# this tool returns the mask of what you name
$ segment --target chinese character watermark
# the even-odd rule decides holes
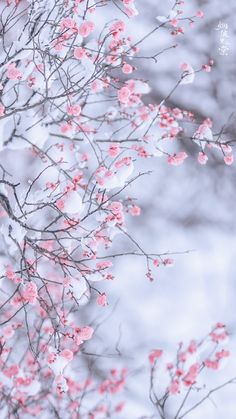
[[[227,23],[219,22],[217,27],[216,30],[218,30],[220,33],[220,38],[219,40],[220,44],[218,48],[220,55],[228,55],[228,54],[230,50],[229,34],[228,31],[228,25]]]
[[[230,50],[230,42],[229,37],[228,24],[220,21],[215,29],[220,32],[220,36],[219,40],[220,46],[219,44],[218,50],[220,55],[228,55],[228,54]]]

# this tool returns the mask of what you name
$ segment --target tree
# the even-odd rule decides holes
[[[198,73],[212,71],[213,60],[199,65],[199,69],[193,69],[190,63],[183,63],[179,71],[179,78],[166,97],[159,103],[145,103],[145,96],[151,91],[148,83],[136,76],[140,60],[149,59],[158,63],[158,57],[177,47],[173,44],[149,57],[143,57],[142,43],[154,33],[167,29],[173,39],[183,35],[186,29],[203,17],[203,11],[194,11],[191,16],[184,16],[184,1],[176,1],[167,16],[157,16],[156,26],[135,42],[129,34],[129,20],[139,14],[132,0],[115,1],[101,0],[96,2],[81,0],[8,0],[1,3],[1,83],[0,87],[1,169],[0,191],[1,215],[1,385],[3,417],[31,417],[36,415],[56,417],[116,417],[123,408],[123,402],[113,402],[112,396],[124,389],[128,372],[125,368],[114,368],[103,377],[99,377],[93,362],[86,363],[82,354],[86,352],[86,341],[92,339],[98,325],[81,323],[80,310],[95,294],[97,306],[106,306],[110,298],[95,285],[100,280],[114,280],[112,265],[123,256],[142,257],[146,266],[146,277],[153,282],[156,271],[173,264],[173,256],[169,251],[158,254],[146,252],[142,245],[135,240],[126,227],[126,218],[140,216],[141,210],[132,196],[132,185],[144,176],[152,176],[149,171],[141,172],[139,162],[145,158],[164,158],[167,165],[180,166],[188,156],[185,150],[178,148],[178,140],[186,139],[199,149],[198,160],[201,165],[208,163],[208,149],[217,149],[228,166],[233,163],[232,147],[222,131],[213,135],[210,117],[197,122],[192,112],[169,106],[170,97],[183,85],[192,83]],[[174,376],[167,391],[160,400],[150,385],[160,416],[165,417],[163,404],[169,394],[178,393],[180,387]],[[116,235],[123,235],[133,247],[118,254],[115,250]],[[194,376],[188,383],[191,389],[195,385],[197,374],[204,366],[195,362],[185,376]],[[151,354],[153,376],[156,360],[162,354],[158,351]],[[74,375],[78,364],[86,377],[82,380]],[[115,19],[107,21],[106,9],[115,13]],[[213,362],[226,357],[226,348]]]

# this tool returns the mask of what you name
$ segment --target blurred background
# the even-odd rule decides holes
[[[109,306],[105,309],[100,307],[101,313],[97,320],[102,323],[97,332],[98,345],[92,351],[108,354],[104,362],[114,365],[119,358],[122,365],[128,366],[130,372],[126,399],[127,403],[123,419],[158,417],[148,398],[148,352],[154,348],[164,348],[174,356],[178,342],[203,337],[217,321],[226,322],[231,335],[232,356],[228,366],[221,372],[209,372],[209,378],[213,386],[230,378],[236,371],[235,361],[236,357],[235,331],[236,327],[235,305],[236,257],[236,223],[235,208],[236,176],[235,165],[227,167],[218,153],[210,154],[207,166],[200,166],[197,160],[198,147],[186,141],[184,146],[190,156],[182,166],[176,167],[168,166],[163,159],[143,160],[143,169],[154,171],[149,177],[140,178],[133,188],[132,195],[136,196],[142,212],[140,217],[129,219],[129,232],[143,247],[147,252],[179,252],[191,250],[188,254],[174,256],[175,262],[173,267],[157,268],[155,281],[150,283],[145,276],[145,262],[140,258],[121,258],[115,263],[116,279],[113,283],[101,283],[100,290],[106,291],[109,297]],[[138,61],[139,71],[137,75],[144,80],[148,80],[152,90],[145,98],[146,103],[159,103],[177,82],[180,74],[179,66],[183,62],[189,62],[196,70],[213,58],[215,64],[211,73],[199,73],[193,84],[181,85],[167,104],[193,111],[199,121],[209,116],[213,121],[213,132],[217,133],[225,125],[225,139],[235,140],[236,49],[235,37],[236,25],[236,4],[234,0],[191,0],[184,5],[185,15],[194,15],[197,10],[202,9],[205,15],[193,28],[187,28],[185,36],[171,37],[166,29],[156,32],[141,45],[141,55],[149,57],[177,42],[178,47],[160,56],[156,64],[152,59],[143,59]],[[235,393],[236,389],[234,384],[218,392],[197,409],[189,414],[190,419],[236,419]],[[130,22],[134,40],[138,40],[156,26],[156,15],[168,15],[173,1],[140,0],[136,2],[140,14]],[[219,27],[222,23],[227,26],[229,48],[228,55],[221,55],[219,48],[221,44]],[[117,240],[117,249],[131,249],[130,244]],[[168,418],[173,418],[176,411],[174,402],[169,408]],[[84,308],[84,316],[93,321],[89,305]],[[99,358],[98,370],[102,370],[103,360]],[[111,20],[115,11],[111,9]],[[109,356],[114,352],[114,358]]]

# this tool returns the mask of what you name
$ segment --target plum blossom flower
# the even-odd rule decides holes
[[[5,339],[9,339],[13,336],[15,332],[12,326],[13,325],[8,325],[6,326],[1,330],[1,334]]]
[[[16,63],[12,63],[8,65],[7,70],[7,77],[12,80],[20,80],[22,78],[22,74],[20,70],[16,68]]]
[[[104,293],[100,294],[97,297],[96,301],[98,305],[102,306],[106,306],[107,304],[107,295]]]
[[[73,353],[72,351],[68,349],[65,349],[61,352],[61,356],[67,360],[67,361],[71,361],[73,358]]]
[[[61,30],[69,29],[73,29],[77,27],[75,20],[71,18],[68,17],[68,18],[61,19],[63,20],[60,22],[60,26]]]
[[[90,35],[90,33],[92,33],[95,29],[95,24],[93,22],[87,21],[85,22],[83,22],[80,26],[78,31],[80,35],[84,38]]]
[[[84,48],[80,47],[76,47],[74,50],[74,58],[78,59],[82,60],[81,59],[86,57],[87,56],[86,51]]]
[[[69,115],[78,116],[80,115],[81,111],[81,106],[78,104],[73,104],[75,105],[71,105],[67,107],[67,112]]]
[[[129,210],[129,213],[133,216],[140,216],[141,212],[140,206],[139,208],[137,205],[133,205]]]
[[[188,156],[187,155],[185,152],[181,152],[174,154],[168,157],[168,163],[172,165],[177,166],[181,165]]]
[[[113,36],[116,36],[119,32],[123,32],[125,29],[125,24],[124,22],[120,20],[120,21],[115,22],[111,27],[111,29]]]
[[[199,152],[198,157],[198,161],[201,165],[205,165],[207,163],[208,159],[207,155],[205,153],[201,152]]]
[[[101,270],[105,269],[112,266],[112,262],[110,261],[104,261],[102,262],[98,262],[96,265],[96,269]]]
[[[121,88],[118,92],[118,98],[121,103],[127,103],[130,97],[131,93],[131,92],[128,87],[125,86]]]
[[[205,72],[209,72],[207,73],[211,72],[212,69],[210,65],[206,64],[204,64],[203,66],[202,64],[202,68]]]
[[[3,374],[9,378],[11,378],[15,376],[19,373],[19,366],[16,364],[14,364],[4,370],[3,373]]]
[[[159,349],[156,349],[152,351],[149,355],[149,362],[152,364],[163,355],[163,351]]]
[[[163,260],[163,264],[166,266],[172,266],[174,264],[174,260],[171,258],[166,258]]]
[[[126,63],[124,63],[122,67],[122,72],[125,74],[131,74],[133,72],[133,68],[130,64]]]
[[[160,263],[161,262],[157,259],[155,259],[153,260],[153,264],[155,267],[159,267]]]
[[[168,390],[170,394],[174,395],[180,392],[180,383],[178,379],[173,379],[170,384],[168,388]]]
[[[199,10],[196,12],[196,16],[200,18],[203,18],[204,16],[204,12],[201,10]]]
[[[226,156],[225,155],[224,160],[225,164],[229,166],[233,164],[234,160],[234,156],[231,154]]]
[[[22,291],[22,296],[25,301],[31,304],[35,304],[37,300],[38,294],[38,292],[36,284],[32,282],[28,282],[24,287]]]
[[[208,368],[210,369],[217,370],[219,367],[219,361],[217,360],[211,360],[207,359],[204,361],[204,365]]]
[[[123,207],[122,203],[118,201],[113,201],[115,202],[112,202],[110,206],[111,210],[114,214],[117,214],[121,212],[123,208]]]
[[[230,356],[230,351],[223,349],[222,350],[218,352],[217,351],[215,355],[217,359],[219,359],[226,358]]]
[[[0,105],[0,117],[4,116],[5,112],[5,108],[1,103]]]
[[[120,149],[119,145],[118,145],[114,143],[110,145],[108,151],[109,156],[112,157],[117,157],[118,153],[119,155]]]
[[[194,384],[195,384],[200,368],[200,367],[199,363],[196,363],[191,366],[190,367],[188,373],[183,377],[183,381],[186,386],[190,386]]]
[[[89,326],[84,326],[86,327],[78,328],[76,330],[76,335],[75,340],[77,345],[79,345],[83,343],[83,342],[91,339],[93,335],[94,331],[94,329],[93,328]]]
[[[58,375],[55,379],[55,383],[57,387],[57,390],[59,394],[67,392],[68,388],[67,381],[65,377],[62,374]]]

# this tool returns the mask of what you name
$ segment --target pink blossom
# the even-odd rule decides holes
[[[79,28],[79,33],[82,37],[86,37],[90,35],[90,33],[92,33],[95,29],[95,25],[94,23],[89,21],[86,21],[82,23]]]
[[[188,373],[183,377],[183,381],[186,386],[190,386],[194,384],[195,384],[200,369],[200,365],[198,363],[194,363],[189,369]]]
[[[16,68],[16,63],[12,63],[8,65],[7,72],[7,77],[12,80],[18,80],[22,78],[22,74],[21,71]]]
[[[22,295],[25,301],[26,301],[31,304],[35,304],[37,300],[38,293],[36,284],[32,282],[28,282],[24,287],[22,291]]]
[[[112,262],[110,261],[104,261],[102,262],[98,262],[96,265],[96,269],[98,270],[102,270],[112,266]]]
[[[174,27],[177,27],[178,25],[178,20],[175,18],[170,20],[170,24]]]
[[[191,68],[190,64],[186,63],[182,63],[180,67],[183,71],[191,71],[192,67]]]
[[[192,354],[196,352],[197,350],[197,344],[194,340],[192,341],[191,341],[188,348],[188,352]]]
[[[222,349],[222,350],[218,352],[217,351],[215,355],[218,360],[224,358],[226,358],[230,356],[230,351]]]
[[[196,16],[200,18],[203,18],[204,16],[204,12],[201,10],[199,10],[196,12]]]
[[[67,107],[67,112],[69,115],[78,116],[80,115],[81,111],[81,106],[78,104],[74,104],[76,105],[71,105]]]
[[[135,205],[134,205],[129,209],[129,213],[133,216],[140,216],[141,212],[141,211],[140,207],[139,207]]]
[[[179,352],[178,356],[178,360],[181,362],[186,362],[187,358],[187,354],[188,356],[187,352]]]
[[[126,63],[124,63],[122,67],[122,70],[124,74],[131,74],[133,72],[133,68],[130,64]]]
[[[74,50],[74,58],[79,59],[85,58],[87,54],[86,55],[86,50],[84,48],[80,47],[76,47]]]
[[[121,88],[118,92],[118,98],[121,103],[127,103],[131,94],[131,92],[128,87],[125,87],[125,86]]]
[[[10,325],[8,325],[4,327],[1,331],[2,336],[6,339],[10,339],[14,334],[15,332],[12,326]]]
[[[217,333],[213,332],[210,334],[212,341],[218,343],[227,339],[228,337],[228,332],[226,331],[221,332],[223,333]]]
[[[123,208],[123,207],[122,203],[118,201],[113,201],[115,202],[112,202],[110,206],[111,210],[114,214],[117,214],[121,212]]]
[[[226,325],[224,323],[218,322],[217,322],[215,326],[217,329],[223,329],[221,328],[225,329]]]
[[[173,395],[174,395],[180,392],[180,384],[179,380],[175,379],[173,380],[172,380],[168,388],[169,393]]]
[[[0,105],[0,117],[4,116],[5,112],[5,108],[1,103]]]
[[[125,23],[122,21],[118,21],[116,22],[112,25],[111,30],[113,33],[113,35],[119,32],[123,32],[125,29]]]
[[[130,166],[132,164],[132,160],[131,157],[126,157],[122,158],[121,160],[119,160],[115,163],[115,167],[118,169],[125,166]]]
[[[213,361],[208,359],[204,361],[204,365],[208,368],[215,370],[217,370],[219,367],[219,362],[220,361],[216,360]]]
[[[207,73],[211,72],[211,66],[206,64],[204,64],[203,66],[202,64],[202,69],[207,72],[209,72]]]
[[[17,6],[20,2],[22,0],[13,0],[15,5]],[[7,6],[11,6],[10,5],[12,2],[12,0],[6,0]]]
[[[99,80],[94,80],[91,84],[91,90],[96,93],[97,92],[101,91],[103,89],[103,85],[101,81]]]
[[[5,376],[9,377],[7,378],[12,378],[14,376],[18,374],[19,370],[19,366],[16,364],[14,364],[4,370],[3,372]]]
[[[234,156],[231,154],[232,155],[228,155],[224,157],[224,161],[226,165],[230,165],[229,166],[233,164],[234,160]]]
[[[176,154],[174,154],[168,157],[168,163],[175,166],[181,165],[188,156],[187,155],[185,152],[180,152]]]
[[[162,356],[163,352],[163,350],[157,349],[153,350],[149,355],[149,362],[152,364],[158,359]]]
[[[177,368],[175,373],[176,375],[176,376],[180,377],[184,375],[184,373],[183,369]]]
[[[118,153],[119,155],[120,149],[119,145],[118,145],[114,143],[113,144],[109,146],[109,148],[108,153],[110,157],[117,157]]]
[[[59,210],[63,211],[63,210],[65,206],[65,201],[63,199],[59,199],[58,201],[57,199],[56,205]]]
[[[79,329],[77,333],[78,333],[78,337],[83,341],[90,340],[94,332],[94,329],[93,328],[89,326],[86,326],[81,329]]]
[[[73,353],[72,351],[68,349],[65,349],[61,352],[61,356],[67,360],[67,361],[71,361],[73,358]]]
[[[156,267],[158,267],[160,265],[160,261],[158,259],[154,259],[153,261],[153,265]]]
[[[65,134],[71,131],[72,129],[72,125],[69,123],[65,123],[67,124],[63,124],[60,128],[61,133],[64,133]]]
[[[57,386],[57,390],[59,394],[66,392],[68,389],[67,381],[66,378],[61,375],[60,375],[55,378],[55,382]]]
[[[67,17],[69,18],[65,18],[60,22],[60,26],[61,30],[69,29],[73,29],[77,27],[75,20],[71,18]]]
[[[207,155],[205,153],[201,152],[199,152],[198,157],[198,161],[201,165],[205,165],[207,163],[208,159]]]
[[[120,402],[119,404],[115,406],[115,412],[121,413],[120,412],[124,409],[125,403],[125,402]]]
[[[54,363],[57,357],[55,353],[49,353],[47,356],[47,362],[50,364]]]
[[[14,273],[16,272],[13,272],[12,268],[9,266],[7,269],[5,274],[8,279],[13,280],[14,280],[16,274]]]
[[[163,260],[163,264],[166,266],[172,266],[174,264],[174,260],[171,258],[166,258]]]
[[[106,306],[107,304],[107,297],[105,293],[101,293],[103,294],[99,294],[97,297],[96,301],[98,305],[102,306]]]

